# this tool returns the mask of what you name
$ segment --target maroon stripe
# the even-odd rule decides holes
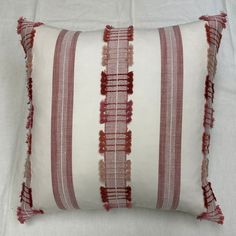
[[[159,29],[161,52],[161,100],[160,127],[160,132],[159,153],[159,166],[158,191],[157,208],[161,208],[163,204],[164,192],[164,186],[165,166],[165,151],[166,130],[166,124],[167,102],[168,97],[167,88],[167,75],[166,71],[167,59],[167,48],[166,41],[165,32],[163,28]]]
[[[62,42],[65,35],[67,31],[66,30],[62,30],[58,36],[55,48],[54,57],[53,75],[52,92],[52,98],[51,119],[51,165],[52,183],[54,198],[58,207],[62,209],[66,209],[65,208],[60,197],[59,191],[57,169],[57,144],[58,142],[56,133],[57,134],[58,133],[57,126],[57,121],[56,123],[58,111],[57,101],[59,93],[59,72],[58,68],[60,63],[60,54]]]
[[[159,29],[161,52],[161,103],[160,126],[159,157],[158,187],[157,208],[177,209],[179,201],[180,189],[181,143],[182,121],[182,111],[183,89],[183,50],[180,30],[178,26],[170,27]]]
[[[71,202],[74,208],[79,208],[76,199],[73,187],[72,168],[72,134],[73,114],[73,104],[74,84],[74,69],[75,53],[77,40],[79,36],[79,32],[76,32],[73,37],[71,44],[69,57],[68,74],[68,91],[67,112],[67,125],[66,142],[67,146],[66,151],[67,149],[67,162],[66,160],[67,168],[67,185]]]
[[[177,50],[177,64],[178,62],[177,69],[177,87],[176,108],[176,120],[175,141],[175,173],[174,182],[175,180],[174,189],[174,194],[172,206],[172,209],[176,209],[178,206],[179,202],[180,190],[181,168],[181,151],[182,129],[182,120],[183,98],[183,49],[181,33],[180,29],[177,25],[173,27],[174,30],[176,42]]]
[[[73,113],[73,98],[74,76],[74,64],[76,44],[80,32],[75,32],[62,30],[59,35],[56,44],[54,55],[53,81],[52,102],[51,132],[51,161],[52,183],[54,197],[57,205],[60,209],[73,208],[79,208],[76,200],[73,186],[72,169],[72,135]]]

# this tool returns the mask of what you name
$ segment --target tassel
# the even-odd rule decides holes
[[[23,209],[22,207],[18,207],[17,210],[18,221],[22,224],[26,223],[24,222],[26,221],[32,217],[32,216],[40,214],[44,214],[43,210],[38,210],[30,208]]]
[[[31,77],[29,78],[28,79],[27,85],[28,95],[29,100],[28,105],[32,100],[32,78]]]
[[[198,216],[197,219],[203,220],[202,219],[218,223],[219,224],[223,224],[224,218],[223,214],[219,206],[220,205],[217,205],[214,210],[215,211],[209,212],[205,212]]]
[[[31,129],[33,125],[33,121],[34,107],[31,103],[30,106],[28,110],[29,110],[29,112],[27,118],[26,129]]]
[[[24,178],[27,180],[22,184],[22,189],[20,194],[20,198],[21,206],[17,208],[17,212],[18,220],[23,223],[32,216],[38,214],[43,214],[43,210],[37,210],[33,209],[32,190],[30,187],[31,177],[31,162],[30,158],[32,150],[31,148],[32,144],[32,135],[31,130],[33,126],[33,122],[34,108],[32,101],[33,97],[32,84],[32,79],[31,75],[32,71],[32,52],[33,42],[35,34],[35,29],[33,28],[39,26],[43,24],[39,22],[33,23],[35,22],[30,22],[26,20],[21,16],[18,21],[17,32],[19,34],[21,34],[21,43],[23,47],[25,53],[26,63],[27,81],[28,99],[28,113],[26,125],[26,129],[29,129],[26,135],[27,151],[27,156],[25,164]]]
[[[202,152],[205,156],[206,155],[209,153],[210,139],[210,134],[209,134],[205,132],[204,131],[202,138]]]
[[[107,25],[104,31],[104,33],[103,38],[104,42],[108,42],[110,38],[110,32],[112,28],[113,30],[113,27],[109,25]]]
[[[105,202],[103,205],[106,210],[109,211],[110,210],[110,206],[108,202]]]
[[[20,202],[24,202],[25,203],[31,208],[32,208],[32,192],[31,188],[27,187],[25,183],[23,183],[22,186],[22,190],[20,196]]]
[[[134,30],[133,26],[129,26],[128,29],[128,41],[133,41],[133,34]]]
[[[211,16],[204,15],[199,18],[200,20],[209,21],[218,21],[216,22],[221,23],[222,27],[225,28],[226,28],[226,24],[227,20],[226,18],[227,14],[223,12],[220,13],[222,14]]]
[[[206,77],[205,86],[205,92],[204,96],[205,94],[205,99],[207,100],[209,99],[213,104],[214,96],[214,84],[209,78],[209,76]]]
[[[206,103],[205,106],[204,115],[204,119],[203,126],[206,127],[213,128],[214,119],[213,115],[214,111],[215,110]]]
[[[131,188],[130,186],[124,187],[112,188],[108,188],[101,186],[100,188],[101,198],[102,196],[102,200],[105,204],[105,202],[109,202],[110,200],[125,199],[129,201],[131,201]]]
[[[216,201],[216,199],[211,187],[211,183],[209,182],[204,186],[202,186],[204,197],[204,204],[206,208],[208,208],[212,202],[212,201]]]

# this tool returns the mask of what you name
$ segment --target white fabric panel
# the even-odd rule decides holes
[[[184,235],[195,236],[199,235],[220,236],[236,235],[236,227],[235,223],[236,215],[232,208],[232,203],[236,197],[236,164],[235,159],[236,147],[235,143],[236,137],[236,63],[235,59],[236,37],[236,5],[234,0],[201,0],[197,1],[193,0],[186,1],[182,0],[152,0],[148,1],[144,0],[92,0],[88,1],[82,0],[42,0],[38,1],[34,0],[17,1],[13,0],[1,0],[0,15],[1,22],[0,29],[0,125],[0,148],[1,152],[0,165],[0,235],[14,236],[43,235],[111,235]],[[222,43],[218,56],[218,69],[215,80],[216,94],[214,104],[216,121],[212,134],[210,153],[210,171],[209,176],[214,188],[217,199],[226,217],[224,226],[220,227],[207,222],[200,222],[187,214],[162,212],[154,210],[129,209],[107,212],[100,211],[63,213],[56,215],[46,215],[40,216],[27,225],[19,225],[15,216],[15,209],[18,204],[18,197],[22,179],[14,179],[15,176],[23,175],[23,169],[25,150],[24,144],[25,140],[25,125],[23,111],[26,112],[25,68],[22,58],[23,52],[15,32],[17,18],[22,15],[33,20],[40,20],[55,26],[73,29],[102,29],[106,23],[116,26],[126,26],[132,24],[137,27],[146,27],[151,28],[178,23],[184,23],[196,20],[202,14],[218,14],[221,10],[228,11],[229,23],[223,34]]]
[[[156,208],[157,195],[158,173],[159,140],[160,112],[160,83],[161,67],[156,65],[160,64],[160,43],[158,30],[136,30],[134,34],[135,39],[132,43],[134,48],[134,65],[129,69],[134,71],[134,92],[130,97],[133,101],[133,114],[132,121],[129,125],[129,127],[132,132],[132,151],[129,156],[132,163],[131,166],[131,173],[132,195],[134,206]]]
[[[51,155],[51,122],[47,122],[51,120],[52,83],[52,79],[53,69],[54,50],[57,38],[61,30],[48,27],[43,26],[36,28],[36,33],[33,50],[33,65],[32,70],[33,86],[34,112],[34,122],[32,132],[32,162],[31,166],[32,170],[32,194],[35,208],[54,209],[58,209],[54,200],[51,179],[51,167],[50,163]],[[46,36],[50,33],[50,37]],[[47,43],[44,42],[47,38]]]
[[[181,26],[181,30],[183,45],[184,74],[183,91],[183,112],[182,129],[181,174],[181,181],[180,204],[178,208],[180,210],[186,211],[187,209],[195,215],[201,214],[204,210],[203,197],[201,185],[201,167],[202,153],[201,149],[202,145],[203,121],[205,98],[204,96],[205,80],[207,73],[207,54],[208,46],[204,24],[204,22],[198,22],[191,25],[191,30],[187,27],[185,25]]]
[[[103,209],[103,205],[101,204],[100,189],[101,184],[99,180],[99,162],[102,158],[98,151],[99,147],[99,131],[103,129],[103,125],[99,123],[100,114],[99,109],[100,101],[105,98],[100,93],[100,80],[102,68],[101,59],[102,48],[104,44],[102,40],[103,35],[103,31],[88,32],[81,33],[78,39],[77,44],[75,60],[74,77],[74,95],[73,118],[73,150],[72,154],[73,160],[72,168],[73,178],[73,182],[76,196],[80,209]],[[93,67],[91,70],[91,60],[93,63]]]

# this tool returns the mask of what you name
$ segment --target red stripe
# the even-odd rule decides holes
[[[76,199],[73,187],[72,168],[72,129],[73,119],[73,103],[74,83],[74,69],[75,53],[77,40],[79,36],[79,32],[76,32],[73,37],[72,40],[70,49],[68,71],[68,92],[67,113],[67,131],[66,135],[67,153],[67,162],[66,160],[67,166],[67,185],[71,202],[74,208],[79,208]]]
[[[51,119],[51,165],[52,183],[54,198],[58,207],[62,209],[66,209],[65,208],[60,197],[58,184],[57,165],[57,143],[58,143],[56,134],[58,133],[57,126],[57,121],[56,123],[58,111],[57,100],[59,92],[59,72],[58,68],[60,63],[60,54],[62,41],[67,31],[63,30],[64,31],[61,31],[57,39],[54,55],[53,77],[52,90],[52,98]]]
[[[60,209],[73,208],[79,208],[76,200],[73,186],[72,169],[72,135],[73,113],[73,98],[74,76],[74,64],[76,44],[80,32],[75,32],[63,30],[59,34],[56,44],[54,55],[53,81],[52,96],[51,134],[51,161],[52,183],[54,197],[57,205]]]
[[[182,129],[182,120],[183,98],[183,48],[181,34],[180,28],[176,26],[173,27],[174,30],[176,42],[177,58],[177,83],[176,110],[176,116],[175,145],[175,173],[174,182],[175,180],[174,189],[174,194],[172,206],[172,209],[176,209],[178,206],[179,202],[180,190],[181,168],[181,151]]]
[[[163,204],[164,192],[164,186],[165,166],[165,153],[166,127],[167,129],[166,124],[167,102],[168,97],[167,88],[167,76],[166,72],[167,58],[167,47],[166,43],[165,32],[163,28],[160,28],[159,31],[161,47],[161,98],[161,102],[160,123],[160,133],[159,154],[159,168],[158,189],[158,193],[157,208],[161,208]]]
[[[159,157],[158,187],[157,204],[157,208],[176,209],[179,202],[180,188],[181,154],[181,143],[182,121],[183,82],[183,52],[181,34],[180,30],[178,26],[159,29],[161,52],[161,103],[160,126]]]

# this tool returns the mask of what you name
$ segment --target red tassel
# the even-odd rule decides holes
[[[211,21],[215,21],[219,22],[222,26],[224,29],[226,26],[227,18],[226,20],[227,14],[223,12],[220,13],[222,14],[211,16],[204,15],[199,18],[200,20]]]
[[[21,16],[18,20],[17,33],[20,34],[21,34],[24,20],[23,16],[22,18]]]
[[[213,104],[214,94],[214,84],[209,78],[209,76],[206,77],[205,86],[205,97],[207,101],[209,99]]]
[[[216,58],[216,54],[220,45],[222,35],[221,33],[226,24],[226,13],[221,13],[220,15],[212,16],[203,16],[198,19],[207,21],[205,27],[207,35],[207,40],[209,45],[208,54],[208,66],[207,64],[208,73],[205,84],[205,99],[206,99],[203,125],[205,129],[202,138],[202,151],[203,155],[202,170],[202,186],[204,198],[204,204],[207,210],[208,211],[203,213],[196,218],[200,219],[204,219],[222,224],[223,224],[224,217],[221,210],[219,206],[215,206],[216,199],[211,187],[211,183],[207,181],[208,171],[208,160],[206,156],[209,152],[210,138],[210,134],[208,129],[213,127],[214,120],[213,115],[214,109],[213,111],[212,105],[214,97],[214,87],[213,78],[215,74],[217,61]]]
[[[31,188],[27,187],[24,182],[22,185],[22,190],[20,196],[20,202],[23,202],[26,203],[31,209],[32,205],[32,192]]]
[[[106,210],[109,211],[110,210],[110,206],[108,202],[105,202],[103,205]]]
[[[113,27],[109,25],[107,25],[104,31],[103,40],[106,42],[108,42],[110,37],[110,32],[112,28],[113,30]]]
[[[26,129],[31,129],[33,125],[33,121],[34,107],[32,104],[30,104],[29,111],[27,118]]]
[[[208,134],[205,132],[204,131],[202,138],[202,151],[204,155],[207,155],[209,153],[210,139],[210,134]]]
[[[204,127],[208,127],[213,128],[214,119],[213,115],[214,111],[215,110],[206,103],[205,105],[204,116],[204,120],[203,125]]]
[[[210,205],[212,201],[216,201],[216,199],[211,187],[211,183],[209,182],[206,184],[208,185],[202,186],[204,197],[204,203],[206,208],[208,208]]]
[[[28,78],[27,86],[28,94],[29,102],[28,103],[32,101],[32,78],[30,78],[32,77]]]
[[[134,30],[133,26],[129,26],[128,29],[128,41],[133,41],[133,32]]]
[[[24,29],[29,26],[33,27],[37,27],[43,25],[43,23],[41,22],[31,22],[26,20],[25,18],[21,17],[18,19],[17,32],[17,34],[21,34],[23,29]]]
[[[26,221],[32,217],[32,216],[40,214],[44,214],[43,210],[38,210],[30,208],[27,208],[23,209],[22,207],[18,207],[17,210],[18,221],[22,224],[26,223],[24,222]]]
[[[32,84],[32,79],[31,75],[32,71],[32,51],[30,50],[33,46],[33,42],[35,34],[35,27],[42,25],[42,23],[38,22],[35,23],[27,21],[22,17],[18,19],[17,33],[21,35],[21,43],[25,52],[25,57],[27,58],[26,63],[27,77],[28,100],[29,110],[27,118],[26,127],[28,130],[26,138],[27,148],[27,159],[26,157],[24,176],[27,180],[22,185],[22,189],[20,194],[20,198],[21,206],[17,208],[17,212],[18,220],[23,223],[32,216],[38,214],[43,214],[43,210],[37,210],[33,209],[32,190],[30,187],[31,177],[31,167],[30,156],[32,151],[31,147],[32,143],[32,135],[31,130],[33,126],[33,122],[34,108],[32,101],[33,97]]]
[[[101,197],[103,202],[109,202],[109,200],[120,199],[125,199],[129,201],[131,201],[131,188],[130,186],[124,187],[112,188],[108,188],[101,186],[100,189]]]

